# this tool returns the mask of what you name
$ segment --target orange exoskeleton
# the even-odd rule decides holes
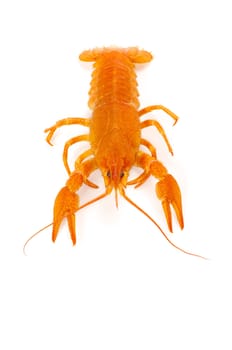
[[[81,61],[94,62],[91,85],[89,93],[89,106],[92,111],[91,118],[68,118],[57,121],[52,127],[46,129],[48,143],[50,144],[54,133],[58,128],[65,125],[78,124],[88,128],[88,133],[74,137],[67,141],[64,147],[63,161],[69,177],[65,185],[59,192],[55,200],[53,221],[52,240],[56,240],[61,223],[66,217],[73,245],[76,243],[75,215],[78,210],[105,197],[114,190],[115,194],[116,206],[118,193],[150,219],[159,229],[168,241],[176,248],[190,255],[200,256],[186,251],[173,244],[157,223],[142,209],[127,196],[125,190],[128,185],[140,186],[151,176],[158,180],[156,187],[156,194],[161,202],[169,230],[172,232],[172,221],[171,206],[174,210],[180,227],[183,230],[184,224],[182,209],[181,193],[178,184],[174,178],[157,158],[155,146],[141,136],[141,130],[150,126],[154,126],[162,136],[170,153],[173,154],[172,150],[164,130],[159,122],[153,119],[141,120],[142,116],[154,110],[162,110],[173,119],[175,125],[178,118],[172,111],[161,105],[153,105],[139,110],[139,103],[135,68],[135,64],[146,63],[152,61],[152,55],[146,51],[131,46],[131,48],[109,48],[95,49],[82,52],[79,57]],[[104,180],[105,190],[101,195],[80,206],[78,191],[84,183],[93,188],[99,187],[89,180],[89,175],[97,169],[100,170]],[[71,172],[68,162],[68,153],[69,147],[81,141],[89,141],[89,148],[76,159],[74,168]],[[142,169],[142,174],[132,180],[128,181],[130,170],[135,166]],[[144,146],[147,151],[142,151],[140,146]]]

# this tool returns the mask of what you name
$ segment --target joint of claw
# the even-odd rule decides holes
[[[80,188],[83,183],[83,175],[79,172],[74,172],[69,178],[66,183],[66,185],[69,189],[71,192],[75,192]]]
[[[158,179],[162,179],[163,178],[168,174],[167,170],[161,162],[157,160],[153,160],[150,165],[150,171],[153,176]]]

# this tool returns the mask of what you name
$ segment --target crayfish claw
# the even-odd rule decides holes
[[[71,192],[69,188],[65,185],[59,192],[55,200],[54,206],[53,227],[52,236],[52,240],[54,243],[57,237],[60,226],[63,220],[63,219],[67,218],[69,230],[71,238],[74,246],[76,242],[75,216],[75,212],[79,209],[79,197],[75,192]]]
[[[156,184],[156,192],[159,199],[161,200],[163,209],[170,232],[172,232],[172,221],[171,206],[172,206],[176,215],[180,228],[183,229],[184,225],[184,221],[183,217],[182,206],[181,194],[180,189],[176,181],[172,175],[168,174]]]
[[[77,244],[76,243],[76,227],[75,222],[76,224],[75,218],[75,214],[70,214],[72,215],[68,215],[67,218],[68,224],[70,235],[73,245]]]
[[[172,218],[171,213],[170,202],[167,200],[163,200],[162,203],[163,210],[165,215],[168,226],[170,232],[173,232],[172,227]]]

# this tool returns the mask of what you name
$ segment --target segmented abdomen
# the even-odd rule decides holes
[[[134,64],[125,53],[115,50],[117,51],[104,52],[99,56],[94,64],[94,69],[92,76],[91,87],[89,93],[89,106],[92,110],[105,104],[118,103],[131,105],[137,109],[139,105],[136,75],[134,69]]]

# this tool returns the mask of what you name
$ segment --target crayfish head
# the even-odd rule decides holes
[[[114,188],[115,192],[115,199],[116,205],[118,208],[118,190],[120,194],[126,186],[128,175],[128,170],[122,165],[124,164],[117,163],[113,163],[111,166],[106,169],[103,175],[106,188],[106,190],[109,194]]]

